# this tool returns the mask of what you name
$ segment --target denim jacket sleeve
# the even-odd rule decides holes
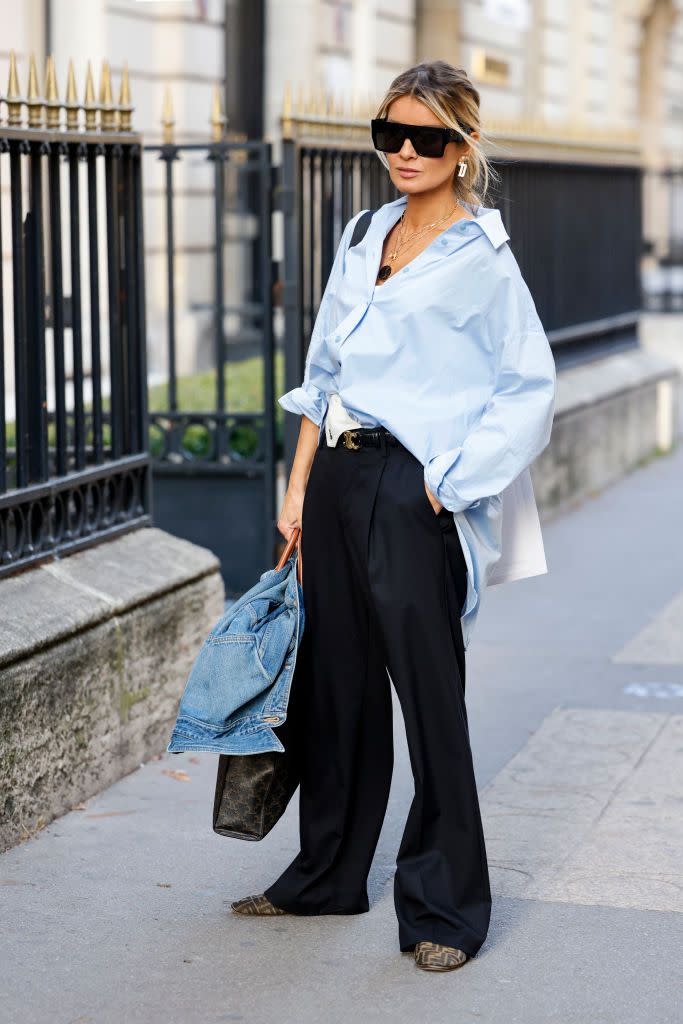
[[[530,293],[512,253],[508,250],[508,269],[496,283],[491,308],[486,320],[493,349],[498,352],[497,369],[493,390],[481,415],[460,445],[431,457],[424,466],[424,479],[429,489],[443,506],[454,512],[477,506],[482,498],[498,494],[532,463],[549,442],[556,399],[556,373],[553,355]]]
[[[285,410],[295,413],[304,414],[319,426],[327,409],[327,396],[334,388],[333,380],[338,367],[331,361],[326,345],[326,339],[331,329],[330,316],[336,289],[343,272],[344,259],[355,223],[362,211],[349,220],[345,227],[340,240],[326,286],[319,306],[307,351],[303,383],[278,398],[278,402]]]

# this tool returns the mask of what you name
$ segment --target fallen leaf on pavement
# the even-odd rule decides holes
[[[120,816],[132,814],[137,812],[132,809],[130,810],[118,810],[107,812],[103,812],[85,815],[90,818],[103,818],[115,816]]]
[[[162,774],[166,775],[175,779],[179,781],[190,781],[190,776],[185,772],[181,770],[163,769]]]

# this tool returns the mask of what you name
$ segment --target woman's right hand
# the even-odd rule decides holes
[[[285,495],[282,507],[277,523],[277,527],[280,532],[287,542],[290,538],[291,532],[296,527],[302,528],[302,513],[305,490],[294,486],[290,483]]]

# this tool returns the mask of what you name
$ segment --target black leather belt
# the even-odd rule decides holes
[[[363,447],[373,446],[378,447],[385,443],[396,445],[402,444],[390,431],[383,427],[375,428],[361,428],[344,430],[340,435],[334,447],[345,447],[352,450],[356,450]]]

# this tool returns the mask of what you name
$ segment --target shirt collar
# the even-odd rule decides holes
[[[493,208],[462,201],[461,205],[465,207],[474,215],[475,219],[472,223],[476,224],[487,237],[495,249],[499,248],[509,237],[502,220],[500,212],[497,208]],[[392,217],[394,221],[399,218],[393,213],[394,209],[406,207],[408,195],[403,195],[386,205],[387,210],[392,212]],[[446,231],[455,230],[458,224],[453,224]]]

